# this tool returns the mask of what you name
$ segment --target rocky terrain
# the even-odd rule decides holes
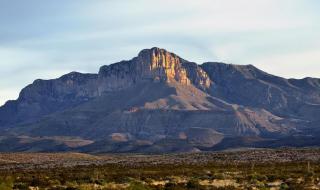
[[[153,48],[143,50],[133,59],[108,65],[102,66],[97,74],[85,74],[73,72],[56,79],[48,80],[36,80],[22,90],[17,100],[7,102],[4,106],[0,107],[0,151],[22,151],[37,152],[60,151],[75,151],[96,153],[107,152],[136,152],[151,153],[174,152],[197,152],[205,150],[217,150],[246,147],[273,147],[290,146],[299,147],[320,145],[320,119],[320,79],[310,78],[300,79],[286,79],[266,73],[251,65],[236,65],[213,62],[204,63],[200,65],[183,59],[178,56],[163,49]]]

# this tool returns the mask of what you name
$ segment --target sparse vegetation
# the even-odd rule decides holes
[[[320,189],[320,160],[316,159],[320,151],[316,149],[291,150],[283,149],[281,150],[269,150],[222,153],[206,153],[170,155],[103,155],[95,156],[80,154],[9,154],[5,154],[11,160],[7,162],[3,161],[0,165],[0,190],[12,189],[67,190],[98,190],[117,189],[140,190],[179,190],[183,189],[198,190],[214,189],[219,190],[248,189],[277,189],[281,190],[292,189]],[[239,159],[234,155],[247,155],[247,157]],[[0,157],[0,158],[5,161],[3,153]],[[255,155],[255,159],[251,159],[250,155]],[[293,152],[298,156],[292,157]],[[315,157],[308,157],[305,155],[312,155]],[[19,156],[15,159],[14,160],[14,156]],[[275,160],[274,157],[281,159]],[[28,160],[23,159],[25,156]]]

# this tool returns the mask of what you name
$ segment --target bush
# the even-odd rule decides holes
[[[281,183],[280,190],[285,190],[289,189],[289,186],[287,184],[283,183],[282,185]]]
[[[128,186],[128,190],[149,190],[151,189],[140,182],[134,181],[132,183],[131,181],[129,188]]]
[[[19,182],[20,183],[15,183],[13,189],[25,190],[29,190],[29,186],[27,184]]]
[[[200,185],[198,180],[194,179],[192,179],[188,181],[186,186],[188,190],[189,189],[196,189],[197,190],[202,189],[201,185]]]

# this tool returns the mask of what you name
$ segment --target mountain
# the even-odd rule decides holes
[[[18,100],[8,101],[4,106],[0,107],[0,131],[2,135],[0,139],[0,151],[61,151],[68,150],[87,152],[134,152],[151,153],[174,152],[189,152],[207,150],[217,150],[238,147],[319,146],[320,128],[320,79],[310,78],[300,79],[286,79],[268,74],[251,65],[236,65],[213,62],[208,62],[201,65],[185,60],[174,54],[159,48],[144,49],[133,59],[108,65],[102,66],[97,74],[85,74],[72,72],[54,80],[36,80],[21,91]]]

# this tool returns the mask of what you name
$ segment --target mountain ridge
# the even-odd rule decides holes
[[[18,138],[28,136],[32,141],[53,139],[59,150],[66,146],[65,135],[71,138],[82,139],[93,144],[71,148],[77,151],[88,151],[99,152],[99,149],[109,152],[145,152],[196,151],[212,149],[216,146],[225,147],[235,145],[227,140],[238,137],[259,139],[271,141],[276,140],[279,145],[293,135],[301,135],[304,139],[306,135],[319,136],[309,131],[318,131],[320,108],[320,79],[313,78],[297,79],[286,79],[269,74],[251,65],[236,65],[217,62],[206,62],[200,65],[183,59],[173,53],[156,47],[149,49],[144,49],[135,58],[108,65],[102,66],[97,74],[87,74],[72,72],[52,80],[36,80],[21,91],[19,97],[16,101],[10,101],[0,108],[0,129],[6,132],[2,139]],[[265,143],[252,142],[251,146],[269,146]],[[51,145],[40,149],[44,151],[49,147],[52,151]],[[225,146],[220,142],[226,142]],[[34,137],[45,137],[44,139]]]

